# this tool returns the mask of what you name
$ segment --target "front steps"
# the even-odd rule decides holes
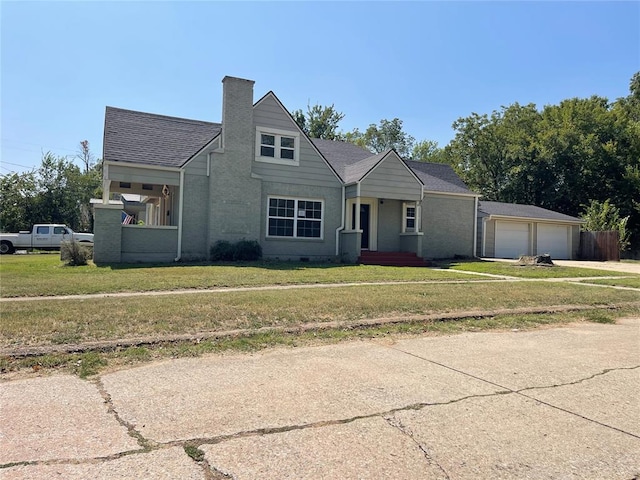
[[[425,267],[430,266],[429,262],[418,256],[414,253],[406,252],[382,252],[362,251],[358,261],[360,264],[369,265],[395,266],[408,267]]]

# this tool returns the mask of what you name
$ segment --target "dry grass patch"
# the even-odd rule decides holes
[[[422,335],[437,335],[490,330],[523,330],[586,321],[602,323],[615,323],[616,319],[625,316],[640,314],[640,308],[624,308],[616,310],[612,309],[554,314],[500,315],[489,317],[442,321],[413,321],[370,327],[321,329],[299,333],[264,332],[200,341],[166,342],[150,346],[132,346],[109,351],[96,351],[79,354],[51,354],[20,358],[0,358],[0,370],[5,376],[28,375],[34,372],[40,375],[49,371],[63,371],[76,374],[82,377],[165,358],[192,357],[229,352],[253,352],[275,347],[290,347],[320,345],[347,341],[383,338],[385,342]]]
[[[4,303],[0,333],[0,346],[6,347],[68,343],[136,337],[299,325],[313,322],[348,321],[371,318],[397,317],[459,311],[556,305],[603,305],[640,301],[640,292],[587,288],[571,284],[550,284],[545,282],[473,283],[462,284],[417,284],[278,290],[153,296],[80,300],[56,300]]]

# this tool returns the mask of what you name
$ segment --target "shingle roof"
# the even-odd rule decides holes
[[[104,142],[103,159],[109,161],[124,162],[171,167],[179,167],[183,165],[197,152],[214,138],[221,130],[221,124],[134,111],[111,107],[107,107],[105,117]]]
[[[350,183],[359,179],[385,155],[383,154],[373,155],[368,150],[347,142],[318,139],[313,138],[312,141],[318,149],[346,183]],[[430,191],[449,193],[474,194],[457,175],[451,166],[443,164],[409,161],[404,161],[423,183],[425,190]]]
[[[103,159],[108,161],[123,162],[170,167],[181,167],[194,155],[221,132],[221,124],[134,111],[107,106],[105,117],[104,144]],[[310,139],[345,183],[358,181],[383,158],[386,153],[374,155],[368,150],[348,142],[319,139]],[[455,173],[450,165],[405,161],[423,183],[426,190],[439,192],[473,194]]]
[[[444,164],[423,162],[411,161],[406,161],[407,164],[414,172],[423,183],[425,191],[441,192],[445,193],[474,194],[463,182],[450,165]]]
[[[373,154],[369,151],[352,143],[347,142],[312,138],[311,140],[316,147],[322,154],[342,179],[345,180],[345,171],[346,167],[365,159],[372,157]]]
[[[510,217],[533,218],[537,219],[561,221],[572,222],[581,222],[581,219],[532,205],[527,205],[488,201],[480,201],[478,208],[479,214],[506,216]]]
[[[370,156],[364,159],[344,167],[344,173],[343,178],[344,182],[348,184],[360,181],[372,168],[386,156],[387,152],[384,152],[379,154]]]

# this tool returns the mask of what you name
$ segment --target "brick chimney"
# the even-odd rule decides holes
[[[223,85],[222,140],[223,138],[223,146],[226,152],[235,152],[239,150],[243,151],[249,146],[252,150],[246,153],[251,157],[253,153],[254,138],[255,134],[253,126],[253,91],[254,81],[229,76],[225,76],[222,81]]]

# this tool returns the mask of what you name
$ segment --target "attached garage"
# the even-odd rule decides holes
[[[480,201],[478,207],[477,255],[481,257],[489,257],[515,259],[522,255],[550,254],[552,259],[571,259],[576,258],[579,247],[579,240],[581,219],[531,205],[525,205]]]
[[[495,228],[495,256],[498,258],[519,258],[520,255],[529,255],[530,249],[530,227],[528,223],[503,221],[496,221]]]

